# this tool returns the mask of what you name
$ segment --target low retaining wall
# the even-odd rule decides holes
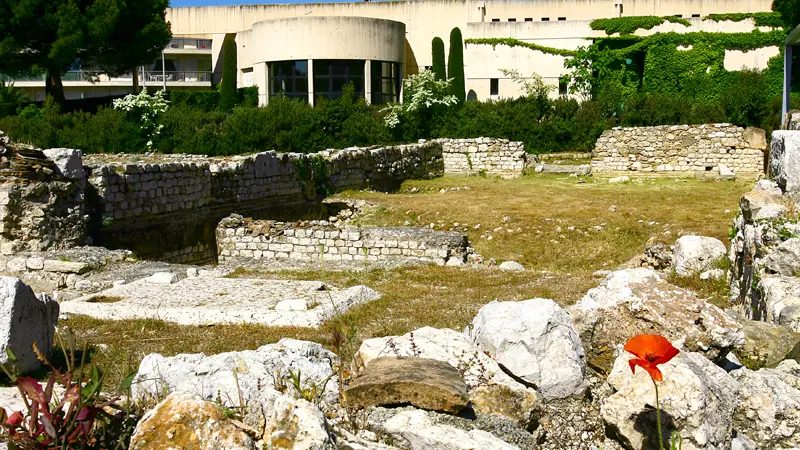
[[[592,157],[592,173],[629,171],[651,173],[696,172],[713,172],[726,173],[725,167],[736,174],[744,174],[756,176],[763,173],[766,147],[766,136],[763,130],[755,128],[744,128],[727,124],[705,124],[701,125],[684,125],[624,128],[618,127],[605,131],[597,141]]]
[[[525,169],[526,161],[526,156],[523,143],[511,141],[505,139],[485,138],[475,138],[473,139],[440,139],[434,140],[441,145],[445,172],[471,174],[483,172],[489,175],[499,175],[505,177],[519,177]]]
[[[326,261],[390,261],[403,264],[428,263],[445,264],[451,257],[465,263],[467,256],[467,238],[465,234],[447,231],[435,231],[425,228],[392,227],[380,228],[365,228],[347,227],[340,229],[331,225],[289,223],[264,220],[244,219],[236,214],[222,220],[217,229],[217,245],[220,262],[244,259],[290,259],[312,261],[320,261],[323,254]]]

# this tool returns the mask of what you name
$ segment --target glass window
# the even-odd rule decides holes
[[[510,18],[509,17],[508,22],[516,22],[516,18]]]
[[[500,22],[500,19],[498,18],[494,18],[490,21],[495,22]]]
[[[197,62],[197,70],[200,72],[211,72],[211,64],[212,62],[211,58],[204,58],[202,59],[198,59]]]
[[[499,95],[499,79],[495,78],[491,78],[493,79],[490,79],[490,95],[495,96]]]
[[[532,22],[533,20],[533,18],[527,17],[529,18],[525,18],[524,21],[527,22]]]
[[[401,78],[400,71],[400,63],[377,61],[371,61],[371,104],[384,104],[392,102],[398,102],[399,100]]]
[[[290,98],[297,98],[308,101],[308,65],[307,60],[301,60],[299,61],[285,61],[270,63],[269,67],[270,91],[271,96],[282,94]]]
[[[314,88],[314,96],[332,99],[341,97],[347,84],[352,84],[357,97],[364,97],[364,60],[313,60]]]

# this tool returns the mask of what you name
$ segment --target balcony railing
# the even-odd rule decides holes
[[[157,82],[163,83],[164,81],[169,82],[206,82],[210,83],[212,80],[212,73],[204,71],[168,71],[166,72],[154,71],[142,73],[142,78],[146,83]]]
[[[147,71],[139,74],[140,84],[144,85],[153,83],[174,82],[196,82],[211,83],[212,79],[212,72],[208,71]],[[86,82],[102,84],[112,82],[132,82],[132,74],[125,74],[118,76],[112,77],[97,71],[85,71],[69,71],[62,75],[62,82]],[[10,75],[0,74],[0,80],[7,83],[12,82],[34,82],[45,83],[45,75],[24,74]]]
[[[206,49],[210,51],[212,47],[212,40],[208,39],[199,39],[177,38],[173,38],[167,46],[166,49],[197,49],[199,50]]]

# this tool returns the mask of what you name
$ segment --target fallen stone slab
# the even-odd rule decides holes
[[[49,159],[53,161],[58,169],[59,174],[69,179],[83,179],[85,176],[82,159],[82,152],[79,150],[63,148],[42,149],[42,153]]]
[[[225,406],[239,406],[259,397],[261,391],[267,388],[276,388],[275,383],[289,385],[291,374],[299,375],[301,388],[305,390],[316,390],[321,398],[329,403],[336,403],[340,394],[334,367],[339,364],[339,358],[333,353],[325,349],[318,343],[285,338],[275,344],[269,344],[253,350],[206,355],[202,353],[184,354],[168,357],[156,353],[147,355],[142,361],[132,383],[132,397],[137,401],[163,397],[164,393],[180,392],[198,395],[207,400],[221,400]]]
[[[107,320],[154,319],[186,325],[204,325],[229,323],[240,324],[245,323],[277,326],[318,327],[325,321],[357,304],[368,302],[381,297],[376,291],[364,286],[357,286],[346,289],[337,289],[316,281],[210,278],[185,278],[171,284],[154,283],[152,278],[140,280],[86,296],[61,304],[63,313],[84,315]]]
[[[446,362],[426,358],[406,357],[381,357],[372,361],[344,392],[344,399],[348,405],[360,408],[385,405],[410,404],[419,408],[456,414],[466,407],[469,401],[466,385],[457,369]]]
[[[45,260],[43,264],[43,270],[47,272],[64,273],[84,274],[93,268],[87,263],[83,262],[79,262],[55,260]]]
[[[48,296],[43,294],[36,296],[30,287],[17,278],[2,276],[0,280],[0,363],[4,364],[10,361],[6,351],[11,351],[16,359],[14,365],[17,371],[21,373],[31,372],[41,368],[41,363],[33,349],[34,344],[44,356],[49,356],[53,343],[59,312],[59,305]]]

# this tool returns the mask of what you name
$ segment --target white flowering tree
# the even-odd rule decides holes
[[[455,105],[458,101],[454,95],[448,95],[447,91],[452,79],[442,80],[437,79],[433,71],[425,70],[419,73],[409,76],[404,82],[404,103],[387,106],[381,111],[386,113],[384,120],[387,127],[394,128],[399,125],[402,116],[421,113],[438,105],[445,106]]]
[[[159,90],[152,95],[148,94],[147,90],[143,89],[138,95],[130,94],[121,99],[114,99],[112,108],[132,113],[140,118],[140,127],[147,136],[147,149],[152,151],[153,139],[160,134],[164,125],[156,123],[158,115],[166,111],[169,106],[169,101],[165,99],[165,90]]]
[[[542,77],[538,74],[534,72],[530,77],[523,77],[516,69],[500,69],[500,72],[512,79],[512,81],[520,85],[526,97],[538,99],[544,99],[548,98],[550,92],[556,88],[545,83]]]

